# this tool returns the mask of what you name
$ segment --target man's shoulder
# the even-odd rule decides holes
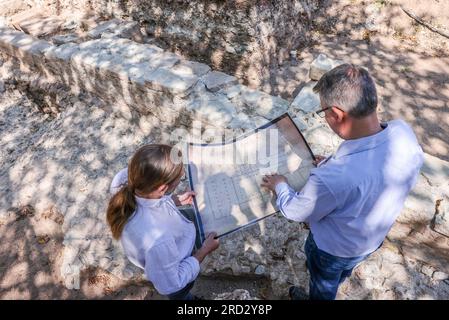
[[[390,138],[406,138],[411,139],[417,142],[416,136],[411,126],[406,122],[402,119],[396,119],[388,122],[387,123],[391,133]]]
[[[400,158],[405,158],[411,157],[415,158],[423,155],[423,151],[415,134],[412,128],[408,123],[401,119],[391,121],[387,123],[390,128],[389,140],[390,146],[390,153],[395,154]],[[403,148],[406,146],[406,149]]]

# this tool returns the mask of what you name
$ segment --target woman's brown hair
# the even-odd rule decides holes
[[[136,204],[135,195],[145,195],[155,190],[162,185],[171,185],[180,177],[183,170],[182,160],[177,163],[173,162],[171,155],[173,149],[171,146],[159,144],[151,144],[142,147],[136,151],[129,163],[128,170],[128,182],[110,199],[107,210],[107,220],[114,238],[119,239],[127,221],[136,209]],[[180,151],[176,155],[180,160]]]

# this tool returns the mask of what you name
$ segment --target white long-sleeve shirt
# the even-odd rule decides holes
[[[131,262],[144,270],[146,278],[151,281],[159,293],[165,295],[178,291],[194,280],[198,276],[200,269],[199,261],[191,255],[195,242],[195,225],[181,214],[170,196],[165,196],[160,199],[144,199],[136,196],[137,208],[126,224],[120,239],[125,253]],[[111,184],[111,193],[116,193],[127,180],[127,167],[115,176]]]

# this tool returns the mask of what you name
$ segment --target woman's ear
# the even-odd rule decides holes
[[[168,190],[169,186],[166,184],[165,184],[161,185],[161,186],[157,188],[157,192],[162,195],[164,195]]]

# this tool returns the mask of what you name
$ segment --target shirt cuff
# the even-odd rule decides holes
[[[186,262],[191,266],[192,270],[192,278],[193,280],[196,279],[200,271],[200,264],[198,260],[195,257],[191,256],[183,260]]]
[[[291,188],[290,187],[287,182],[280,182],[282,183],[278,183],[275,187],[275,191],[277,196],[278,196],[282,193],[287,192],[289,192]]]

